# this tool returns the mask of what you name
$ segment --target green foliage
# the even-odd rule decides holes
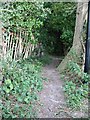
[[[67,103],[70,107],[75,108],[80,108],[82,104],[81,105],[83,98],[84,100],[86,96],[87,98],[88,92],[88,84],[87,83],[82,85],[79,87],[77,87],[75,83],[71,81],[66,81],[65,83],[65,87],[64,88],[65,94],[67,98]]]
[[[72,72],[73,74],[73,78],[74,76],[73,81],[79,84],[81,83],[82,84],[84,82],[88,82],[89,78],[89,76],[87,75],[88,74],[83,72],[78,64],[71,61],[71,62],[68,63],[67,68],[69,69],[67,69],[70,76],[72,76]],[[77,79],[77,80],[76,81],[76,79]]]
[[[82,101],[83,100],[88,97],[88,83],[90,78],[89,77],[87,74],[88,73],[85,73],[81,70],[79,65],[78,64],[71,61],[71,63],[70,61],[67,65],[67,68],[65,72],[65,76],[63,77],[65,81],[65,84],[64,89],[67,100],[68,105],[73,108],[75,107],[76,108],[80,108]]]
[[[72,44],[74,31],[70,30],[64,30],[61,36],[62,41],[64,46],[67,48],[69,47],[70,48]]]
[[[11,92],[10,91],[13,89],[13,85],[10,79],[6,79],[8,80],[5,80],[5,86],[3,86],[3,89],[7,94]]]
[[[24,117],[29,118],[34,117],[36,116],[36,112],[34,108],[35,101],[38,99],[37,93],[42,90],[42,81],[43,79],[40,74],[41,67],[41,63],[39,62],[35,64],[34,62],[34,65],[32,60],[32,62],[24,60],[25,61],[19,61],[17,62],[13,60],[13,61],[7,58],[2,61],[1,60],[2,71],[4,78],[4,82],[0,88],[0,98],[2,99],[2,103],[0,104],[0,108],[2,108],[2,117],[5,118],[26,118]]]
[[[3,21],[5,24],[4,23],[5,27],[11,27],[13,26],[15,30],[16,27],[25,29],[30,30],[33,28],[33,30],[36,26],[36,28],[40,27],[40,26],[42,23],[44,17],[46,16],[43,8],[43,3],[39,3],[25,2],[9,2],[11,3],[7,3],[3,5],[3,9],[7,9],[7,10],[3,12],[3,14],[2,19],[5,21]],[[7,25],[7,21],[9,22]]]
[[[36,44],[38,40],[38,36],[40,35],[39,32],[40,27],[43,25],[43,20],[46,18],[47,14],[47,13],[43,7],[43,3],[35,2],[10,2],[6,3],[3,3],[2,6],[2,15],[3,25],[7,30],[9,33],[10,31],[19,34],[20,31],[27,32],[28,34],[27,38],[26,36],[22,36],[22,38],[24,38],[27,42],[31,42],[32,44]],[[32,38],[33,34],[34,36],[34,41]]]
[[[43,65],[49,64],[51,61],[51,59],[49,55],[46,55],[42,56],[42,57],[38,59]]]
[[[20,30],[24,32],[27,31],[28,35],[27,37],[25,36],[21,36],[28,42],[26,43],[31,42],[32,44],[36,44],[39,41],[43,43],[43,47],[45,48],[48,53],[63,55],[65,52],[69,50],[72,44],[74,30],[75,22],[75,18],[76,4],[74,3],[52,3],[47,3],[41,2],[43,3],[37,2],[33,2],[35,3],[29,2],[11,2],[9,3],[3,3],[2,5],[3,11],[2,9],[2,14],[3,26],[10,31],[19,33]],[[32,38],[33,34],[34,36],[34,41]]]
[[[48,54],[44,54],[42,57],[38,57],[37,60],[38,61],[41,63],[43,64],[41,65],[45,65],[50,63],[51,62],[51,58],[50,57]]]
[[[74,32],[75,25],[76,9],[76,4],[74,3],[68,3],[70,2],[66,3],[60,2],[61,3],[54,2],[56,3],[46,3],[45,2],[44,7],[49,9],[50,12],[49,12],[45,21],[44,20],[44,25],[41,32],[44,36],[44,38],[42,35],[43,40],[41,41],[43,42],[45,47],[49,53],[56,53],[58,56],[58,54],[62,55],[62,53],[63,53],[67,50],[69,50],[72,45],[72,43]]]

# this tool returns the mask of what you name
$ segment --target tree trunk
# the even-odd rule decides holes
[[[82,37],[83,27],[86,16],[87,11],[86,13],[88,7],[88,3],[83,3],[79,2],[77,5],[76,18],[75,33],[74,32],[73,44],[70,50],[63,60],[58,67],[59,72],[62,73],[66,67],[66,66],[69,61],[73,61],[78,62],[77,59],[78,55],[79,57],[81,53],[84,53],[82,46]]]

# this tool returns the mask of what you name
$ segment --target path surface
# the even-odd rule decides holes
[[[39,91],[39,96],[40,100],[37,109],[38,107],[38,113],[37,117],[40,118],[72,118],[72,117],[76,118],[87,117],[87,114],[82,112],[84,110],[78,111],[73,110],[73,111],[68,108],[67,109],[66,102],[64,95],[63,88],[64,82],[61,80],[59,72],[56,70],[58,69],[56,69],[60,62],[61,61],[60,58],[54,57],[52,57],[52,60],[50,64],[45,66],[46,67],[43,67],[42,75],[43,77],[48,79],[48,81],[44,81],[43,84],[43,89],[40,93]]]
[[[43,68],[42,75],[44,77],[48,79],[48,81],[46,81],[42,84],[45,84],[42,86],[44,86],[43,90],[39,93],[40,101],[42,104],[42,105],[39,110],[38,113],[39,111],[38,116],[38,118],[51,118],[56,117],[57,113],[59,108],[61,108],[61,115],[59,114],[62,118],[67,117],[67,113],[65,113],[66,109],[65,111],[66,106],[65,108],[66,105],[63,91],[63,82],[60,78],[60,74],[59,73],[56,69],[56,68],[60,62],[60,59],[58,58],[52,58],[52,62],[48,65],[47,65]]]

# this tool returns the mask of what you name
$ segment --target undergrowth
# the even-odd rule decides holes
[[[8,59],[3,59],[0,63],[1,67],[2,65],[3,82],[1,86],[0,87],[0,99],[3,101],[0,104],[0,109],[2,109],[2,118],[31,118],[36,116],[36,111],[34,109],[34,105],[36,100],[38,99],[37,92],[42,90],[42,81],[43,79],[40,74],[41,69],[42,65],[39,61],[34,61],[33,63],[33,60],[27,61],[29,60],[19,61],[17,62],[13,60],[11,60],[7,58]]]
[[[82,106],[82,101],[87,98],[88,98],[88,84],[90,77],[88,74],[83,72],[80,67],[76,62],[70,61],[67,65],[67,67],[63,74],[64,74],[63,77],[63,78],[65,81],[64,89],[66,98],[67,98],[67,105],[71,107],[72,108],[77,108],[75,109],[79,108],[78,109]]]
[[[37,57],[31,56],[31,58],[26,59],[29,61],[33,60],[35,62],[40,62],[43,66],[50,63],[51,61],[50,55],[49,55],[46,53],[44,53],[44,55],[40,57]]]

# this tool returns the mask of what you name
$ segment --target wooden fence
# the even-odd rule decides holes
[[[35,41],[33,34],[31,37],[31,41],[32,39],[33,43],[29,41],[28,34],[28,32],[26,31],[20,31],[17,33],[9,32],[4,28],[2,28],[2,42],[3,56],[7,56],[5,55],[8,54],[13,58],[11,59],[20,59],[20,58],[24,59],[32,55],[35,56],[39,56],[43,55],[43,51],[42,44],[38,42],[36,44]]]

